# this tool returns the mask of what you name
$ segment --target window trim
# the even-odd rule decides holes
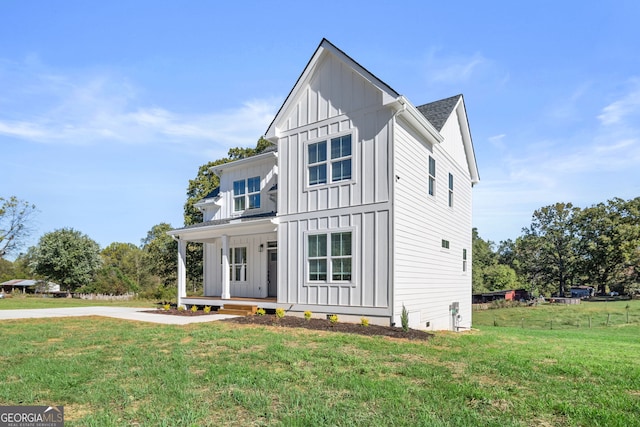
[[[356,138],[355,132],[352,128],[347,131],[331,134],[305,141],[303,146],[304,152],[304,191],[308,191],[338,185],[351,184],[355,184],[356,168],[355,142]],[[350,154],[346,156],[341,156],[334,159],[331,158],[332,146],[332,141],[346,136],[350,136],[351,142],[351,147]],[[351,169],[350,178],[345,179],[333,180],[333,164],[345,161],[350,159],[351,165]],[[325,160],[310,164],[309,161],[309,146],[321,143],[325,142],[326,155]],[[326,178],[326,182],[322,183],[310,184],[310,167],[325,165]]]
[[[261,208],[262,177],[260,175],[234,180],[232,186],[232,214],[238,214],[250,210],[254,211]],[[249,192],[249,180],[258,179],[258,191]],[[243,193],[238,195],[236,192],[236,184],[241,182],[243,183]],[[257,206],[251,207],[250,205],[251,197],[255,197],[256,195],[258,201]],[[236,201],[239,201],[242,200],[243,209],[236,209]]]
[[[304,255],[304,286],[333,286],[337,285],[346,286],[356,286],[356,249],[356,233],[354,228],[350,227],[345,228],[314,230],[308,230],[303,233]],[[321,235],[326,236],[326,255],[312,258],[313,260],[322,259],[326,260],[326,280],[310,280],[311,271],[310,267],[309,246],[309,237]],[[331,236],[335,234],[341,234],[344,233],[351,233],[351,248],[350,255],[331,255]],[[351,276],[350,280],[333,280],[333,261],[339,259],[351,259]]]
[[[435,198],[436,192],[436,175],[437,171],[435,158],[429,154],[428,159],[428,195]],[[433,164],[433,170],[431,169]]]
[[[449,173],[448,178],[449,176],[448,185],[448,206],[453,209],[454,201],[454,177],[452,173]]]

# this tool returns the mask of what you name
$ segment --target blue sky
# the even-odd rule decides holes
[[[138,244],[152,226],[163,221],[180,227],[188,180],[194,178],[200,165],[226,155],[230,147],[255,145],[324,36],[416,105],[464,93],[481,180],[474,190],[474,224],[483,238],[497,241],[518,237],[536,208],[562,201],[584,207],[616,197],[628,199],[640,196],[640,3],[633,1],[440,2],[420,1],[388,2],[360,1],[184,2],[152,0],[97,2],[91,1],[1,1],[0,11],[0,197],[14,196],[38,205],[31,245],[44,233],[67,226],[82,231],[104,247],[114,241]]]

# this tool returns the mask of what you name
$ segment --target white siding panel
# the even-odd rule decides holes
[[[459,302],[462,309],[462,325],[470,326],[471,316],[471,288],[470,257],[468,261],[469,271],[462,273],[462,248],[471,253],[471,185],[469,175],[444,151],[442,146],[431,146],[417,139],[403,122],[399,121],[396,127],[395,170],[400,179],[395,185],[395,228],[394,312],[399,316],[403,303],[414,319],[420,319],[420,324],[413,326],[425,328],[428,320],[431,329],[451,329],[451,317],[449,313],[449,304]],[[428,158],[430,154],[436,161],[436,197],[428,196]],[[454,208],[448,207],[448,175],[451,171],[454,176]],[[442,239],[450,241],[450,249],[441,248]]]

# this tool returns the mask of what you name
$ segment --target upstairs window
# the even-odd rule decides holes
[[[429,161],[428,170],[429,174],[428,181],[428,191],[429,195],[434,196],[435,194],[436,172],[436,165],[435,160],[433,157],[429,156]]]
[[[233,186],[234,212],[238,212],[248,209],[255,209],[260,208],[260,177],[253,177],[246,180],[240,180],[234,181]]]
[[[444,249],[449,249],[450,247],[450,242],[448,240],[442,239],[441,246]]]
[[[233,185],[234,205],[234,211],[244,211],[246,206],[245,202],[246,184],[246,180],[237,180],[239,181],[234,181]]]
[[[255,209],[260,208],[260,177],[252,177],[247,180],[247,185],[248,209]]]
[[[330,139],[329,144],[325,141],[309,144],[307,150],[308,185],[318,185],[342,181],[351,179],[352,175],[352,140],[350,134]]]
[[[463,249],[462,258],[463,258],[462,271],[465,272],[467,271],[467,249]]]
[[[449,186],[448,201],[448,205],[449,207],[453,207],[454,197],[453,189],[454,185],[454,180],[453,176],[450,172],[449,175]]]

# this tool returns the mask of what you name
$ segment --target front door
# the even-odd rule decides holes
[[[268,297],[277,297],[277,249],[273,249],[268,251]]]

